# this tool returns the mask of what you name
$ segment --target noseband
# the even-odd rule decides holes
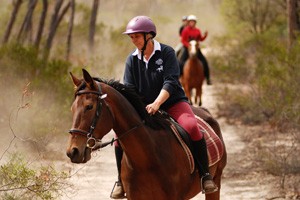
[[[97,144],[97,142],[100,143],[100,146],[104,146],[101,144],[101,140],[97,139],[93,136],[94,130],[100,116],[102,109],[102,101],[104,102],[107,107],[108,107],[108,105],[105,101],[104,98],[106,98],[107,94],[102,94],[101,87],[102,86],[98,85],[99,91],[78,91],[75,93],[75,97],[84,94],[94,94],[98,96],[97,101],[97,105],[95,114],[91,124],[90,127],[89,131],[87,131],[79,129],[71,129],[70,128],[69,133],[72,134],[76,133],[82,135],[87,136],[88,140],[87,141],[87,147],[93,149],[94,149]],[[90,143],[93,143],[93,145],[90,145]],[[109,111],[111,112],[110,108]]]

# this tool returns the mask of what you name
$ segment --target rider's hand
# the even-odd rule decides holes
[[[154,115],[158,110],[160,106],[156,103],[154,102],[155,103],[148,104],[146,107],[147,112],[151,115]]]
[[[204,37],[206,37],[208,35],[208,31],[205,31],[204,33]]]

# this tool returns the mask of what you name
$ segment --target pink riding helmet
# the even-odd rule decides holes
[[[131,19],[127,25],[126,30],[123,34],[140,33],[150,33],[153,35],[153,39],[156,35],[156,27],[152,20],[149,17],[145,16],[137,16],[132,19]]]

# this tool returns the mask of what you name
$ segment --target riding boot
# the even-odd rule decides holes
[[[117,146],[115,146],[115,155],[116,161],[118,172],[118,181],[116,181],[110,196],[113,199],[121,199],[126,198],[121,179],[121,162],[123,154],[123,151],[121,147]]]
[[[210,79],[211,78],[207,78],[207,85],[212,85],[212,83]]]
[[[205,63],[204,61],[205,64],[204,65],[205,71],[204,69],[205,73],[205,76],[207,84],[208,85],[212,85],[212,83],[210,77],[209,67],[207,62],[205,58],[204,57]]]
[[[206,142],[204,138],[204,136],[201,140],[197,141],[193,141],[194,152],[193,154],[196,166],[198,167],[201,183],[202,193],[208,194],[211,193],[218,191],[218,188],[214,182],[212,177],[209,172],[208,159]]]
[[[184,63],[181,61],[179,61],[180,72],[180,76],[184,75],[183,74],[183,69]]]
[[[207,83],[207,85],[212,85],[212,83],[210,79],[210,72],[208,63],[206,59],[202,53],[200,49],[199,50],[197,53],[198,57],[203,64],[204,69],[204,73]]]

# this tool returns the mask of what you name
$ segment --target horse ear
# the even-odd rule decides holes
[[[90,89],[94,89],[98,88],[96,86],[96,84],[91,75],[84,69],[82,69],[83,73],[84,80],[86,81],[87,85]]]
[[[78,87],[81,83],[81,81],[77,78],[70,72],[70,75],[75,86]]]

